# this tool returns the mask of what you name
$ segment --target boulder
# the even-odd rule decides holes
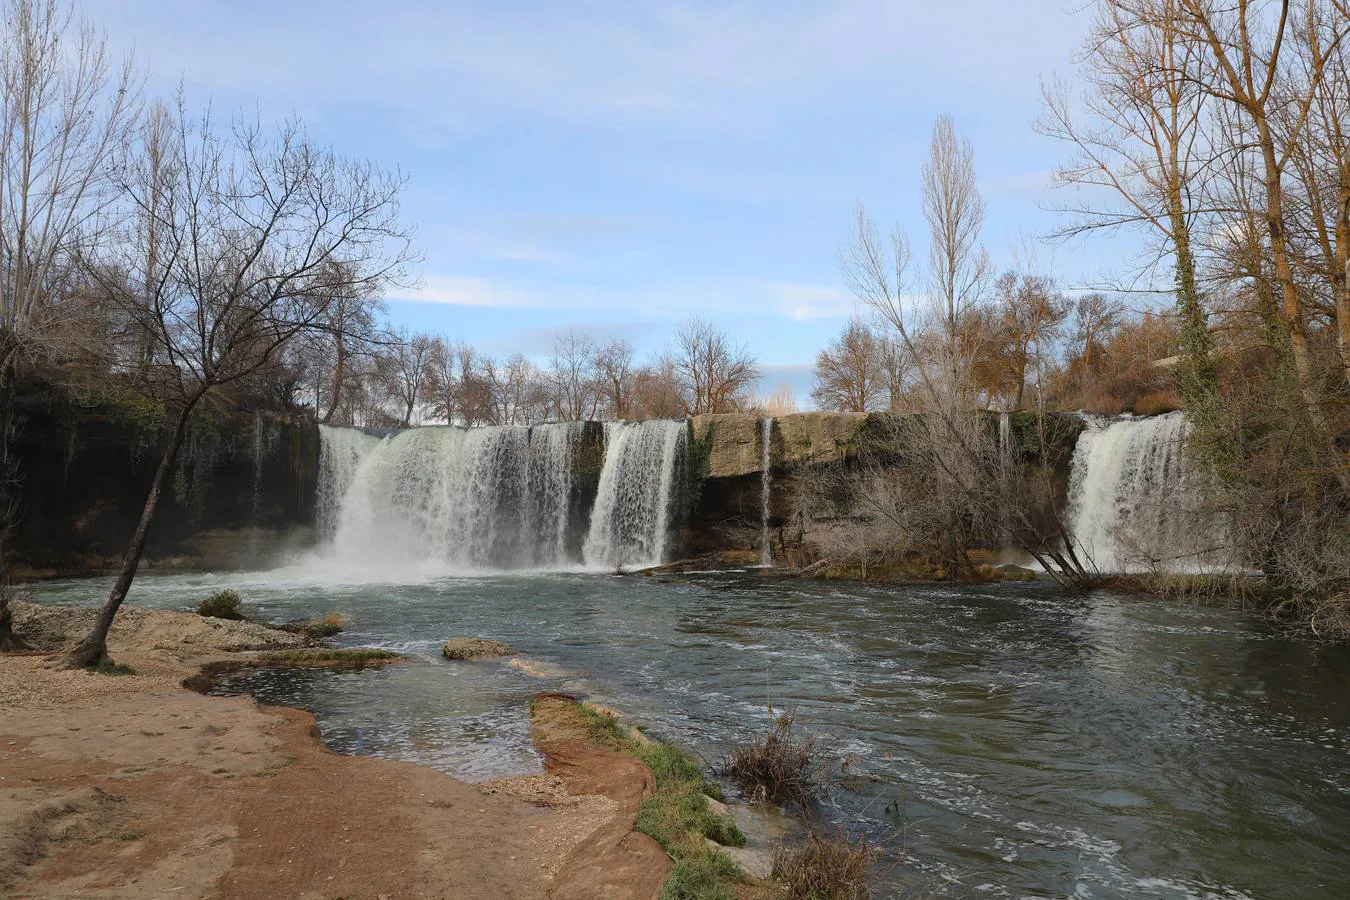
[[[499,641],[474,637],[457,637],[449,640],[443,647],[443,654],[447,659],[456,660],[463,660],[517,655],[518,651],[509,645]]]

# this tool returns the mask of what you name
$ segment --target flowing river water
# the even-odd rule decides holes
[[[333,750],[419,761],[471,781],[539,768],[528,737],[527,700],[538,689],[565,689],[604,701],[709,760],[768,727],[774,709],[794,708],[847,770],[826,799],[826,815],[851,828],[862,828],[888,847],[887,881],[896,896],[919,885],[946,897],[1344,898],[1350,886],[1350,649],[1293,639],[1241,612],[1102,593],[1074,598],[1047,584],[878,587],[771,579],[745,574],[656,577],[556,574],[439,578],[409,583],[334,584],[303,567],[249,575],[142,576],[130,598],[141,605],[186,609],[223,586],[239,591],[254,617],[283,620],[340,610],[353,617],[339,644],[387,646],[413,655],[414,663],[376,671],[250,672],[223,687],[314,712]],[[438,657],[441,642],[457,634],[510,641],[545,675],[530,676],[501,660],[451,664]],[[106,581],[53,582],[38,588],[38,600],[95,603]]]

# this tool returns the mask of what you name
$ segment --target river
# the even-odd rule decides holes
[[[335,750],[419,761],[471,781],[538,768],[528,736],[527,699],[541,688],[579,692],[615,707],[709,760],[768,728],[774,710],[793,709],[848,769],[827,797],[825,815],[886,844],[891,892],[925,887],[944,897],[1343,898],[1350,890],[1350,649],[1291,638],[1243,612],[1104,593],[1075,598],[1048,584],[884,587],[774,579],[734,573],[671,577],[562,574],[432,577],[407,583],[330,583],[319,571],[297,568],[257,574],[141,576],[130,598],[141,605],[188,609],[212,591],[231,586],[259,618],[282,620],[341,610],[353,618],[338,644],[392,647],[414,656],[414,664],[375,671],[251,672],[224,686],[315,712],[326,742]],[[500,660],[452,664],[438,657],[440,643],[454,634],[505,639],[546,671],[534,678]],[[94,603],[109,582],[89,580],[43,584],[37,600]]]

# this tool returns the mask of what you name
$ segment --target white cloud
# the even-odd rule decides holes
[[[484,277],[457,275],[437,275],[426,278],[420,287],[404,291],[391,299],[414,302],[498,308],[547,306],[559,310],[630,312],[641,308],[668,319],[687,315],[754,314],[781,316],[796,322],[848,318],[861,312],[858,302],[841,288],[812,284],[748,282],[734,279],[652,285],[630,288],[599,288],[583,284],[550,284],[547,288],[519,285]]]
[[[774,283],[766,286],[767,292],[775,307],[776,312],[798,322],[820,319],[845,319],[855,314],[858,309],[857,300],[840,288],[814,285]]]
[[[483,278],[463,276],[435,276],[424,280],[420,287],[404,291],[391,299],[414,302],[485,307],[526,307],[540,305],[538,299],[526,292]]]

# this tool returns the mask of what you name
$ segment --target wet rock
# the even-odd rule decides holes
[[[516,655],[518,651],[509,645],[499,641],[474,637],[457,637],[449,640],[443,647],[442,653],[447,659],[456,660],[463,660]]]

